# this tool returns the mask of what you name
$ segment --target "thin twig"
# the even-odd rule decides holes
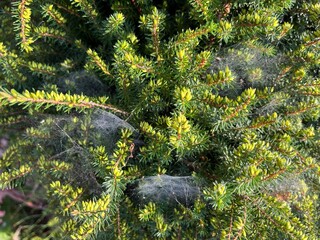
[[[232,211],[230,221],[229,227],[228,240],[232,239],[231,238],[231,234],[233,225],[233,208],[232,206]]]
[[[119,206],[117,209],[117,219],[118,233],[118,239],[121,240],[121,227],[120,222],[121,224],[120,219],[120,215]]]

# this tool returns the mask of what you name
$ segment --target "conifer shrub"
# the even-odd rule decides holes
[[[28,239],[258,239],[319,239],[319,215],[320,151],[319,124],[320,4],[316,0],[256,1],[214,1],[192,0],[185,1],[61,0],[42,1],[38,0],[2,0],[0,4],[0,137],[2,142],[0,160],[0,237]]]

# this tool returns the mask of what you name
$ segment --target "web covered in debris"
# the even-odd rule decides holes
[[[308,187],[305,182],[303,176],[295,175],[290,175],[292,174],[288,175],[281,176],[276,179],[272,181],[267,185],[265,186],[265,190],[273,195],[287,194],[287,193],[299,195],[304,195],[308,191]]]
[[[261,89],[267,86],[270,87],[277,87],[279,83],[279,79],[281,76],[286,60],[285,56],[278,54],[274,54],[272,48],[267,48],[260,46],[253,46],[249,44],[238,44],[217,53],[214,61],[209,69],[209,73],[216,73],[219,71],[224,71],[227,67],[231,70],[234,80],[231,84],[219,91],[220,95],[232,98],[235,96],[239,96],[243,90],[250,87],[254,88]],[[258,114],[263,115],[271,113],[283,102],[281,96],[274,96],[272,100],[266,105],[260,108]]]
[[[155,176],[151,176],[140,179],[138,184],[137,191],[139,198],[142,203],[154,202],[161,203],[169,205],[174,205],[181,204],[185,206],[190,206],[201,194],[200,188],[195,182],[192,176],[178,176],[160,175]]]
[[[85,189],[89,189],[89,194],[100,195],[103,190],[102,183],[98,181],[92,165],[92,156],[88,149],[82,147],[77,142],[83,140],[85,135],[88,141],[93,146],[105,146],[107,154],[112,155],[117,142],[120,138],[120,129],[128,129],[137,134],[137,132],[134,127],[125,121],[113,114],[102,110],[95,110],[88,116],[73,116],[49,117],[40,124],[39,129],[43,129],[47,128],[50,133],[50,137],[48,140],[42,139],[41,145],[47,148],[47,151],[52,151],[49,155],[53,158],[72,163],[73,167],[68,176],[73,185],[80,186]],[[201,197],[201,190],[192,176],[179,176],[158,175],[154,176],[143,177],[135,180],[136,185],[132,190],[139,203],[146,204],[149,202],[156,202],[165,205],[176,206],[178,205],[191,206],[197,198]],[[88,127],[86,130],[83,123]],[[133,137],[138,136],[133,133]],[[76,121],[74,119],[81,119]]]
[[[235,83],[237,84],[256,87],[262,85],[274,85],[282,64],[284,60],[284,56],[280,55],[274,55],[272,50],[264,47],[260,47],[241,44],[232,47],[223,52],[218,52],[214,62],[213,62],[211,67],[211,71],[216,71],[217,69],[224,70],[228,66],[231,71],[236,79]]]
[[[117,143],[121,136],[121,129],[128,129],[134,133],[137,132],[132,125],[111,113],[103,110],[97,109],[88,114],[74,114],[58,116],[56,115],[43,115],[41,121],[32,130],[28,130],[27,136],[45,157],[49,160],[55,160],[69,164],[72,166],[69,170],[64,172],[64,176],[60,176],[73,185],[87,190],[90,195],[96,196],[101,194],[103,190],[102,183],[103,179],[98,179],[94,165],[95,159],[90,151],[90,147],[94,147],[103,146],[108,156],[112,155]]]

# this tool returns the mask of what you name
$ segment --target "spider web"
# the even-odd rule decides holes
[[[68,172],[64,172],[64,179],[73,185],[87,189],[89,194],[100,195],[102,192],[101,178],[97,177],[97,170],[94,166],[94,160],[92,155],[89,150],[90,147],[104,146],[108,155],[112,155],[117,143],[121,136],[121,129],[128,129],[136,133],[138,132],[127,122],[113,114],[103,110],[95,110],[89,114],[77,114],[66,116],[44,115],[42,120],[36,128],[46,134],[39,136],[30,135],[34,143],[45,156],[50,160],[57,160],[63,162],[69,163],[73,166]],[[85,139],[87,143],[84,147],[81,142]],[[87,129],[83,126],[86,125]]]
[[[125,128],[132,131],[134,137],[139,134],[132,125],[113,114],[102,110],[95,110],[88,116],[84,115],[80,116],[70,116],[50,117],[41,124],[39,128],[48,128],[51,133],[51,137],[46,141],[42,143],[43,146],[53,150],[52,158],[67,162],[73,163],[73,170],[69,173],[69,178],[74,185],[83,187],[85,189],[89,189],[89,193],[95,195],[100,195],[102,192],[102,183],[98,181],[92,163],[92,157],[87,148],[81,147],[77,141],[82,139],[84,134],[81,124],[86,121],[89,121],[91,126],[88,138],[88,140],[92,146],[105,146],[108,154],[112,155],[120,136],[120,130]],[[143,204],[151,201],[166,205],[175,206],[181,204],[185,206],[191,206],[197,198],[201,197],[201,192],[200,188],[196,183],[194,177],[190,176],[180,176],[158,175],[156,176],[149,176],[136,180],[136,185],[132,190],[134,195],[138,197],[138,202]],[[74,121],[75,117],[83,121]]]
[[[308,187],[305,182],[303,178],[303,176],[293,175],[287,175],[280,177],[269,183],[265,188],[268,192],[274,195],[278,194],[289,193],[301,195],[303,195],[308,191]]]
[[[251,88],[262,89],[265,87],[278,87],[280,83],[279,79],[283,75],[283,71],[286,65],[287,58],[281,54],[274,54],[274,50],[271,48],[260,46],[254,46],[249,43],[241,43],[232,46],[228,49],[218,52],[209,70],[210,74],[218,73],[219,71],[223,71],[228,67],[231,71],[234,78],[234,81],[226,86],[223,86],[218,90],[214,90],[215,94],[218,91],[220,95],[229,97],[230,99],[240,95],[244,89]],[[279,94],[274,94],[273,99],[264,105],[257,108],[256,113],[258,115],[266,115],[272,113],[284,103],[283,95]]]
[[[91,73],[84,71],[75,71],[57,80],[57,86],[60,92],[66,93],[68,92],[72,94],[83,94],[87,96],[98,97],[96,96],[101,96],[105,95],[107,89],[101,81],[92,73]]]
[[[216,72],[218,70],[224,70],[228,66],[236,79],[235,84],[239,85],[249,85],[253,87],[257,87],[261,85],[273,85],[276,83],[274,81],[277,77],[281,69],[281,64],[285,61],[285,57],[281,55],[273,55],[272,49],[268,49],[263,47],[252,46],[245,44],[239,44],[234,46],[226,51],[217,53],[217,56],[210,69],[212,72]]]
[[[140,200],[142,203],[155,202],[164,204],[169,205],[174,205],[181,204],[187,206],[192,205],[197,198],[201,195],[200,187],[196,184],[192,176],[176,176],[162,175],[153,176],[145,177],[139,180],[138,186],[136,190]]]

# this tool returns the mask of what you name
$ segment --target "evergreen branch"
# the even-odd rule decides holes
[[[262,128],[266,126],[270,125],[276,122],[276,120],[272,121],[261,122],[254,125],[246,126],[248,127],[235,128],[236,130],[245,129],[257,129]]]
[[[8,126],[16,124],[23,122],[24,122],[28,119],[24,116],[11,116],[7,117],[2,117],[0,120],[0,126]]]
[[[26,41],[26,33],[25,35],[26,29],[25,31],[26,27],[26,20],[23,16],[25,15],[26,5],[27,4],[31,2],[32,1],[28,2],[26,1],[28,0],[22,0],[19,7],[20,9],[21,28],[21,32],[22,42],[25,43]],[[27,17],[30,17],[30,14],[27,14]]]
[[[317,83],[303,84],[298,86],[299,88],[310,87],[320,87],[320,81],[318,80],[314,81]]]
[[[280,82],[278,81],[280,80],[289,72],[292,67],[285,67],[280,73],[275,80],[276,83]]]
[[[72,95],[54,92],[48,93],[44,91],[29,92],[28,90],[21,94],[13,90],[9,91],[3,88],[0,88],[0,100],[3,104],[7,105],[22,104],[28,107],[33,105],[38,109],[44,105],[45,109],[54,106],[59,110],[62,109],[65,111],[69,111],[73,108],[77,108],[81,109],[86,108],[100,108],[123,114],[123,115],[127,115],[128,113],[114,107],[110,105],[107,105],[103,103],[98,103],[94,102],[87,97],[83,95]]]
[[[232,209],[231,210],[232,212],[231,213],[229,226],[228,239],[229,240],[231,240],[231,236],[233,225],[233,217],[234,211],[234,207],[232,204]]]
[[[21,238],[32,237],[59,239],[163,239],[222,239],[235,240],[251,238],[272,239],[319,239],[318,197],[320,188],[315,184],[320,173],[318,161],[319,129],[319,90],[318,70],[319,22],[320,4],[297,1],[220,1],[200,0],[176,1],[114,0],[110,1],[80,0],[40,0],[0,0],[0,59],[0,187],[20,186],[23,191],[29,191],[30,184],[41,185],[45,191],[34,191],[47,204],[40,215],[30,221],[35,233],[30,228],[20,232]],[[122,121],[109,112],[128,114],[116,106],[127,106],[131,113],[129,117],[134,126],[140,126],[139,136],[123,131],[120,138],[118,131]],[[166,172],[180,176],[161,177],[161,187],[157,175]],[[43,215],[51,219],[42,227],[39,220]],[[106,104],[108,95],[114,96],[114,105]],[[88,73],[98,73],[106,82],[102,82]],[[20,210],[16,218],[23,219],[25,214]],[[142,136],[143,143],[130,139]],[[199,180],[193,188],[190,179]],[[12,125],[23,121],[27,124]],[[44,110],[52,114],[41,114]],[[73,116],[66,116],[70,110]],[[78,114],[86,109],[92,110]]]
[[[32,61],[33,62],[28,62],[26,65],[29,69],[35,73],[37,73],[51,76],[55,76],[57,71],[54,67],[47,65],[39,63]]]
[[[97,218],[103,219],[108,218],[107,214],[109,210],[110,202],[110,197],[109,195],[105,195],[95,201],[91,200],[87,201],[82,201],[77,208],[71,212],[71,215],[78,218],[80,220],[86,220],[89,216],[94,216],[94,218],[89,219],[89,222],[96,221],[96,217]]]
[[[309,96],[319,97],[320,95],[320,91],[319,93],[309,92],[300,92],[302,95]]]
[[[315,39],[304,44],[305,48],[306,47],[313,45],[314,45],[320,42],[320,37],[316,38]]]
[[[204,14],[206,13],[208,9],[207,10],[207,6],[203,6],[205,5],[200,1],[202,0],[194,0],[194,1],[199,7],[203,15]]]
[[[95,64],[103,73],[107,75],[111,75],[106,64],[104,62],[99,56],[97,52],[92,50],[89,48],[87,51],[87,53],[90,59],[91,63]]]
[[[47,37],[56,39],[70,42],[70,43],[72,42],[61,35],[54,34],[52,33],[45,32],[41,32],[40,31],[39,36],[45,38]]]
[[[258,209],[260,213],[270,221],[273,225],[279,227],[277,228],[283,231],[283,232],[287,234],[293,239],[298,239],[293,235],[292,231],[288,231],[288,227],[289,229],[291,225],[289,221],[281,222],[281,218],[280,216],[280,221],[278,220],[277,222],[277,218],[274,218],[264,210],[260,207],[258,202],[255,198],[254,200],[249,197],[248,195],[244,195],[243,197],[253,203],[254,206]],[[298,232],[301,233],[303,232]],[[307,238],[302,238],[305,239]]]
[[[158,26],[159,22],[159,15],[155,15],[157,16],[152,16],[154,17],[153,26],[152,34],[153,44],[155,51],[157,57],[159,54],[159,24]]]
[[[159,56],[160,52],[160,40],[161,42],[160,36],[160,32],[163,31],[163,23],[166,16],[162,13],[163,12],[158,10],[158,8],[154,7],[151,14],[146,15],[142,15],[140,18],[140,27],[145,30],[150,47],[152,50],[151,56],[156,57],[157,60],[161,59],[161,56]]]
[[[303,106],[299,109],[294,110],[286,112],[285,111],[285,115],[289,116],[293,115],[297,115],[305,112],[309,110],[319,108],[320,106],[320,104],[316,104],[308,106]]]
[[[58,3],[54,4],[60,9],[61,9],[70,14],[80,18],[81,16],[69,6],[65,6],[61,5]]]
[[[251,124],[248,126],[238,128],[234,128],[237,130],[248,129],[256,129],[264,127],[272,124],[276,122],[277,122],[277,114],[276,112],[271,115],[267,115],[266,117],[262,117],[262,116],[257,118],[253,120]]]
[[[7,48],[5,46],[1,41],[0,43],[0,56],[1,58],[7,56],[8,54]]]
[[[227,97],[222,97],[219,95],[215,95],[208,91],[205,91],[203,98],[200,100],[212,107],[217,108],[224,108],[226,109],[232,101]]]
[[[267,23],[240,23],[235,26],[242,27],[251,27],[249,28],[254,27],[260,27],[264,28],[269,26],[269,24]]]
[[[256,27],[260,27],[261,29],[270,28],[270,27],[274,28],[278,25],[278,21],[275,17],[271,16],[270,15],[269,13],[265,12],[253,12],[255,13],[241,14],[240,13],[239,19],[239,23],[238,21],[237,26],[242,27],[251,27],[249,28]]]
[[[91,22],[96,23],[96,20],[98,16],[98,12],[95,9],[94,5],[92,4],[87,0],[71,0],[72,5],[76,5],[74,6],[81,8],[77,11],[82,11],[84,13],[84,17],[88,17]]]
[[[19,67],[20,65],[24,63],[23,59],[19,58],[16,53],[10,52],[9,52],[4,44],[0,42],[0,55],[1,59],[0,64],[1,64],[3,68],[2,72],[5,76],[5,81],[11,84],[12,86],[14,81],[17,81],[14,79],[18,79],[22,82],[26,80],[26,76],[21,73]]]
[[[207,75],[206,78],[208,86],[222,85],[223,84],[232,82],[234,79],[230,70],[228,66],[227,66],[225,70],[226,71],[219,71],[219,72],[212,75],[210,74]]]
[[[244,213],[244,218],[243,222],[241,218],[241,221],[240,230],[238,226],[237,228],[239,229],[237,236],[233,239],[236,240],[239,238],[241,238],[241,236],[245,230],[244,230],[247,219],[247,209],[245,206]]]
[[[312,164],[304,168],[300,169],[297,171],[293,173],[293,175],[297,176],[309,170],[314,169],[319,169],[319,165],[316,164]]]
[[[264,177],[262,180],[263,181],[265,181],[276,178],[278,176],[288,170],[286,168],[282,168],[284,169],[281,169],[276,172]]]
[[[22,0],[18,6],[19,20],[19,26],[20,32],[19,36],[21,39],[21,48],[27,52],[29,52],[33,51],[33,48],[29,45],[34,42],[32,38],[29,38],[31,25],[30,27],[31,14],[32,10],[28,7],[32,2],[34,0]]]
[[[192,29],[187,30],[183,33],[179,35],[177,40],[174,43],[173,41],[173,46],[176,47],[193,42],[203,36],[215,31],[217,29],[217,25],[213,22],[210,23],[199,28],[195,30],[190,30]]]
[[[231,114],[224,117],[223,120],[224,121],[226,122],[235,117],[238,116],[239,112],[246,109],[247,107],[250,103],[255,97],[254,92],[255,94],[255,89],[248,89],[241,95],[246,98],[242,104],[241,102]],[[249,95],[246,95],[247,94]]]
[[[119,240],[123,239],[121,237],[122,234],[121,227],[120,210],[119,207],[117,207],[117,226],[118,236],[118,240]]]
[[[2,189],[9,188],[10,186],[10,182],[11,184],[14,180],[19,179],[25,176],[33,171],[33,170],[30,166],[26,165],[22,165],[17,169],[13,170],[9,172],[2,172],[0,175],[0,188]]]
[[[53,5],[49,4],[46,5],[41,8],[44,10],[44,16],[48,16],[50,18],[48,19],[53,19],[57,24],[63,27],[65,26],[66,20],[58,11],[53,8]]]

